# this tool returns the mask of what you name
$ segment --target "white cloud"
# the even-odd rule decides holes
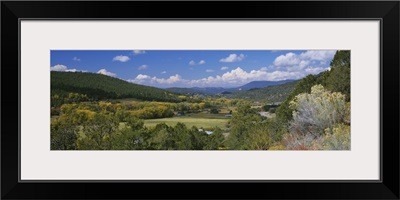
[[[72,69],[68,69],[64,71],[67,72],[87,72],[87,70],[82,70]]]
[[[291,79],[300,79],[310,74],[317,74],[330,69],[328,64],[335,54],[335,51],[324,51],[322,52],[308,51],[300,54],[290,53],[276,57],[273,64],[253,70],[247,71],[240,67],[227,71],[221,75],[215,75],[193,80],[188,80],[178,76],[172,76],[167,79],[162,79],[145,75],[136,77],[134,81],[141,84],[156,86],[168,85],[168,87],[176,86],[177,87],[207,87],[211,86],[228,87],[235,87],[243,85],[253,81],[258,81],[262,80],[271,81],[275,81]],[[226,60],[234,61],[233,57],[237,58],[239,56],[229,56],[232,58]],[[228,66],[223,66],[220,70],[228,70]],[[212,72],[215,70],[207,69],[206,72]],[[242,53],[240,57],[245,57]],[[197,62],[193,61],[194,65]]]
[[[133,54],[136,55],[143,54],[147,53],[143,50],[133,50]]]
[[[66,71],[68,69],[67,66],[59,64],[56,65],[52,67],[50,67],[50,70],[53,71]]]
[[[59,64],[58,64],[52,67],[50,67],[50,70],[53,71],[70,72],[86,72],[88,71],[84,70],[70,69],[69,70],[67,66]]]
[[[197,63],[193,60],[192,59],[189,63],[189,65],[195,65]]]
[[[132,79],[126,81],[139,84],[150,85],[166,85],[164,84],[170,85],[181,81],[181,76],[178,74],[171,76],[168,78],[167,79],[163,78],[152,77],[147,75],[140,74],[134,79]]]
[[[197,63],[193,60],[192,59],[189,63],[189,65],[202,65],[206,63],[205,60],[201,60]]]
[[[336,52],[336,50],[324,51],[319,51],[321,50],[316,51],[310,50],[312,51],[307,51],[303,53],[300,54],[300,57],[304,59],[314,60],[321,61],[331,60],[334,56]]]
[[[167,72],[166,71],[162,71],[161,74],[166,74]]]
[[[228,57],[220,59],[220,62],[238,62],[244,59],[245,57],[245,55],[243,54],[238,55],[236,54],[230,54]]]
[[[74,57],[73,60],[75,61],[79,61],[77,62],[81,61],[81,59],[77,57]]]
[[[144,80],[151,79],[151,77],[147,75],[145,75],[139,74],[135,79],[139,81]]]
[[[172,86],[181,87],[205,87],[209,86],[230,87],[235,87],[243,85],[248,83],[252,81],[263,80],[276,81],[290,79],[299,79],[305,76],[310,73],[319,73],[319,71],[327,70],[324,68],[310,68],[304,71],[297,71],[293,72],[289,71],[277,71],[269,72],[261,70],[256,70],[246,71],[239,67],[227,72],[222,75],[210,76],[204,78],[192,80],[188,80],[184,79],[179,75],[177,74],[166,79],[162,78],[152,77],[148,75],[140,74],[134,79],[127,81],[139,84],[161,87],[174,87]]]
[[[336,50],[328,51],[317,51],[311,50],[313,51],[308,51],[298,54],[290,52],[284,55],[280,55],[273,61],[273,65],[267,67],[261,68],[264,70],[274,71],[275,70],[294,72],[313,74],[321,72],[327,69],[330,66],[326,66],[333,58],[335,54]]]
[[[130,60],[131,59],[127,56],[120,55],[115,57],[114,56],[113,61],[115,61],[126,62]]]
[[[256,70],[246,71],[239,67],[227,72],[222,75],[210,76],[209,77],[195,80],[189,80],[185,82],[186,86],[194,87],[195,86],[202,87],[211,86],[230,87],[234,87],[243,85],[253,81],[267,80],[268,81],[275,81],[291,79],[299,79],[304,77],[309,74],[317,74],[323,71],[327,70],[327,68],[319,67],[314,68],[310,67],[305,70],[297,71],[281,71],[277,70],[277,71],[268,72],[262,69]]]
[[[101,69],[96,73],[100,74],[107,75],[107,76],[116,77],[116,74],[108,71],[105,69]]]
[[[217,76],[213,78],[216,80],[220,80],[224,83],[227,83],[233,85],[239,85],[247,83],[252,81],[263,80],[275,81],[289,79],[296,79],[301,77],[303,73],[299,72],[277,71],[272,72],[268,72],[260,69],[261,70],[252,70],[248,72],[239,67],[235,69],[225,73],[221,76]]]
[[[285,55],[281,55],[276,58],[273,63],[276,66],[281,66],[296,65],[300,63],[300,57],[295,54],[290,52]]]
[[[162,84],[171,84],[177,82],[181,80],[181,76],[177,74],[173,76],[171,76],[167,79],[157,79],[158,82]]]
[[[234,87],[238,86],[243,85],[249,82],[259,80],[275,80],[296,79],[301,78],[302,74],[298,72],[284,72],[282,71],[268,72],[260,70],[253,70],[248,72],[239,67],[235,69],[225,73],[221,76],[219,75],[213,76],[209,76],[205,78],[193,80],[188,80],[184,79],[179,75],[177,74],[166,79],[162,78],[152,77],[148,75],[141,74],[137,75],[135,79],[127,81],[139,84],[155,86],[163,86],[168,85],[167,87],[175,86],[180,87],[196,87],[194,86],[205,87],[209,86],[212,87]],[[207,72],[211,72],[214,70],[207,70]]]
[[[241,68],[239,67],[235,69],[225,73],[221,76],[221,79],[225,82],[227,82],[231,84],[235,84],[237,82],[242,83],[246,83],[251,81],[258,80],[266,79],[268,74],[267,72],[259,70],[253,70],[249,72],[247,72]]]
[[[148,68],[148,66],[146,65],[142,65],[137,68],[140,70],[144,70]]]
[[[311,63],[315,63],[315,61],[320,61],[320,64],[325,64],[326,62],[331,60],[335,54],[336,50],[331,50],[333,51],[307,51],[302,53],[298,55],[294,53],[290,52],[284,55],[279,56],[274,60],[273,64],[278,67],[297,67],[301,69],[303,69],[303,68]]]

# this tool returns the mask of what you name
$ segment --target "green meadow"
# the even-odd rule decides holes
[[[165,123],[169,126],[174,126],[179,122],[183,123],[185,124],[187,128],[192,128],[190,127],[195,126],[198,128],[211,129],[209,128],[218,127],[224,130],[227,123],[230,118],[225,116],[225,114],[212,114],[200,113],[198,114],[191,114],[183,116],[178,116],[170,118],[150,119],[144,120],[144,125],[147,127],[153,127],[161,123]]]

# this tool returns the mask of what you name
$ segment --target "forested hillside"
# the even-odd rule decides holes
[[[129,98],[134,98],[142,100],[172,102],[178,102],[180,101],[176,95],[170,92],[161,89],[130,83],[123,80],[99,74],[78,72],[61,72],[51,71],[51,90],[52,104],[57,103],[57,99],[61,101],[67,97],[85,100],[85,99],[92,100],[114,99]]]
[[[293,90],[299,82],[300,81],[291,81],[293,82],[285,83],[280,85],[276,85],[258,89],[251,89],[246,91],[242,91],[228,95],[228,97],[233,98],[247,99],[258,100],[266,100],[269,102],[283,102]]]

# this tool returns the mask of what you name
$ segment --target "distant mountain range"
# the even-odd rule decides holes
[[[292,82],[295,80],[284,80],[280,81],[253,81],[249,83],[244,85],[237,88],[237,90],[247,90],[259,88],[264,88],[270,86],[278,85],[290,82]]]
[[[171,88],[166,88],[165,90],[176,93],[187,94],[203,94],[212,95],[221,93],[231,89],[228,89],[220,87],[206,87],[202,88],[198,87],[187,88],[173,87]]]
[[[226,97],[243,99],[262,100],[267,100],[270,102],[274,102],[276,103],[283,102],[294,89],[299,82],[301,80],[297,80],[295,81],[287,82],[282,84],[269,86],[262,88],[253,88],[248,90],[244,90],[230,94],[226,95],[228,96]]]
[[[232,88],[214,87],[205,87],[201,88],[201,87],[183,88],[177,87],[167,88],[165,89],[171,92],[185,94],[204,94],[208,95],[223,94],[230,94],[242,91],[250,90],[268,87],[271,86],[279,85],[295,81],[296,80],[285,80],[281,81],[253,81],[239,87]]]
[[[274,81],[254,81],[239,87],[232,88],[214,87],[208,87],[178,88],[178,87],[163,89],[130,83],[120,79],[99,74],[76,72],[59,72],[51,71],[51,96],[55,98],[61,97],[66,98],[72,93],[85,94],[89,98],[94,100],[113,99],[134,98],[140,100],[157,101],[178,102],[182,101],[178,98],[178,94],[185,94],[222,95],[222,96],[234,98],[253,99],[267,99],[276,102],[283,101],[296,85],[299,82],[294,80]]]

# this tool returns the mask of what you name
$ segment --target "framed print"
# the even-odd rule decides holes
[[[141,2],[132,1],[112,2],[20,2],[2,1],[2,87],[3,95],[1,173],[1,198],[9,199],[156,198],[260,198],[285,199],[310,198],[351,199],[355,198],[399,199],[399,94],[398,70],[399,62],[399,2],[332,2],[328,1],[304,2],[229,2],[230,11],[225,10],[228,2]],[[177,186],[189,193],[146,193],[149,188],[175,190]],[[155,5],[165,8],[161,13],[152,11]],[[18,85],[7,82],[17,82],[8,74],[18,74]],[[220,187],[231,187],[233,192],[223,192]],[[193,8],[171,13],[177,7]],[[267,192],[258,190],[259,186],[268,188]]]

